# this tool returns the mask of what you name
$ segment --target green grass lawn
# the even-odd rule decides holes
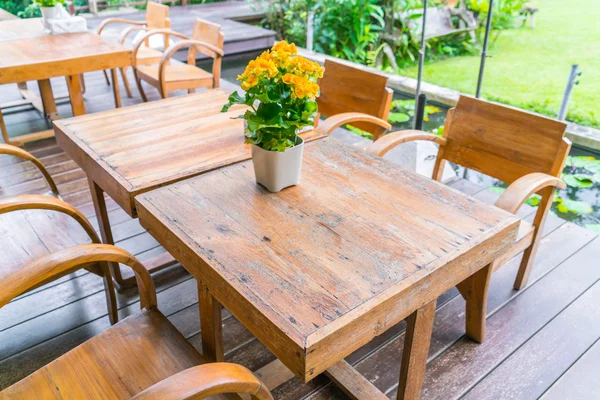
[[[538,0],[534,3],[541,9],[537,14],[537,26],[533,31],[527,27],[503,32],[488,53],[492,55],[487,61],[482,92],[483,97],[550,115],[556,117],[568,76],[571,64],[579,64],[582,74],[579,85],[575,86],[569,109],[569,120],[600,128],[600,0]],[[479,56],[464,56],[428,63],[425,67],[423,76],[425,81],[469,94],[475,93],[479,64]],[[417,71],[416,66],[402,70],[401,74],[416,77]]]

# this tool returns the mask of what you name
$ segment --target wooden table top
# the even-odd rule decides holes
[[[306,145],[301,184],[275,194],[269,193],[255,183],[251,161],[227,167],[137,196],[136,203],[142,225],[191,273],[292,371],[305,380],[311,379],[489,263],[514,243],[519,223],[515,216],[467,196],[436,182],[328,138]]]
[[[41,18],[22,19],[18,18],[13,20],[0,21],[0,41],[15,40],[46,35],[48,34],[44,31],[44,27]]]
[[[126,211],[132,216],[136,216],[133,198],[140,193],[183,179],[250,158],[250,147],[244,144],[244,124],[242,119],[232,119],[245,111],[244,106],[235,106],[227,113],[219,112],[228,99],[229,92],[218,89],[83,116],[54,122],[55,131],[58,143],[69,156],[73,158],[86,173]],[[310,133],[304,136],[308,141],[318,136]]]
[[[85,32],[55,35],[46,34],[39,29],[40,21],[35,19],[30,21],[24,20],[0,22],[0,69],[0,84],[47,79],[52,77],[73,75],[98,70],[129,66],[132,64],[131,57],[131,49],[117,43],[113,43],[92,32]]]

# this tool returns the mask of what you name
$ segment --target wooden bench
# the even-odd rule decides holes
[[[475,18],[471,13],[465,10],[442,7],[432,7],[427,9],[425,31],[425,40],[455,34],[466,33],[474,31],[477,27]],[[417,42],[420,42],[420,37],[423,21],[423,14],[416,18],[412,17],[422,13],[422,10],[411,10],[411,11],[399,16],[402,24],[410,29]],[[455,15],[462,23],[457,27],[452,19]]]

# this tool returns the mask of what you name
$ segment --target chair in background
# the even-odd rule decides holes
[[[325,70],[324,75],[319,81],[320,95],[317,99],[319,113],[328,117],[325,121],[319,121],[319,114],[315,119],[316,130],[324,134],[328,134],[338,127],[346,124],[350,124],[373,135],[374,141],[383,135],[391,126],[387,121],[393,95],[393,91],[387,87],[387,80],[385,76],[369,72],[337,62],[326,60],[324,66]]]
[[[52,252],[71,246],[84,243],[102,243],[91,224],[81,212],[74,207],[61,200],[56,184],[42,163],[32,155],[23,149],[10,145],[0,144],[0,154],[15,156],[30,161],[40,170],[50,189],[50,193],[42,194],[26,194],[0,198],[0,254],[2,254],[2,263],[0,263],[0,282],[15,274],[18,274],[25,264]],[[85,269],[103,278],[107,302],[108,312],[111,323],[116,323],[118,319],[115,287],[108,265],[104,263],[87,265]],[[38,285],[49,283],[46,279]]]
[[[124,44],[128,36],[133,32],[137,31],[138,33],[134,39],[134,46],[139,40],[140,44],[137,56],[137,61],[138,65],[145,65],[158,64],[161,60],[164,51],[169,45],[169,35],[164,35],[162,43],[152,43],[148,40],[141,40],[141,33],[157,29],[170,29],[169,7],[161,4],[149,1],[147,4],[145,21],[133,21],[117,18],[110,18],[103,21],[96,32],[100,35],[109,24],[126,24],[131,26],[122,32],[119,41],[120,44]],[[132,97],[131,89],[127,78],[125,69],[121,67],[120,71],[128,97]],[[110,81],[105,70],[104,74],[107,84],[110,85]]]
[[[527,283],[541,236],[542,228],[552,204],[556,188],[565,189],[565,184],[560,178],[571,146],[570,141],[564,137],[566,128],[565,123],[471,97],[461,96],[455,108],[449,110],[442,138],[422,131],[410,130],[391,133],[374,142],[367,151],[380,157],[399,144],[416,140],[426,140],[440,144],[433,173],[433,180],[441,181],[446,160],[485,174],[510,184],[494,205],[514,214],[530,196],[537,193],[541,196],[533,223],[521,222],[517,241],[509,252],[458,286],[461,293],[467,300],[467,332],[474,340],[483,341],[485,334],[486,304],[474,304],[469,295],[472,290],[482,289],[487,297],[487,289],[491,273],[520,252],[524,252],[514,286],[518,290],[523,288]]]
[[[147,100],[140,81],[143,81],[158,89],[163,98],[168,98],[168,91],[186,89],[191,93],[198,88],[216,88],[220,86],[221,63],[223,55],[223,45],[224,37],[219,25],[198,18],[194,26],[191,39],[179,33],[167,29],[148,32],[140,40],[144,41],[149,39],[154,35],[159,35],[176,37],[182,40],[170,46],[165,52],[158,65],[147,65],[138,61],[142,41],[134,47],[133,53],[134,73],[143,101]],[[212,74],[196,66],[196,50],[213,59]],[[176,51],[189,47],[187,59],[187,64],[172,59]]]
[[[217,363],[207,364],[196,350],[158,309],[155,287],[148,271],[134,256],[124,250],[108,245],[96,244],[70,247],[33,262],[9,277],[0,281],[0,307],[4,306],[15,297],[49,279],[53,279],[78,269],[87,264],[113,262],[121,263],[134,270],[139,291],[141,311],[124,319],[119,323],[87,341],[0,393],[0,399],[19,398],[32,398],[109,399],[198,399],[223,393],[247,393],[255,400],[268,400],[273,399],[264,384],[247,369],[239,365],[228,363]]]

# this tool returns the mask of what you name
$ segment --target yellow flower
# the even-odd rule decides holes
[[[250,74],[242,84],[241,87],[243,90],[247,90],[255,86],[258,82],[258,77],[254,74]]]
[[[294,76],[294,75],[288,73],[283,76],[282,81],[286,84],[292,84]]]

